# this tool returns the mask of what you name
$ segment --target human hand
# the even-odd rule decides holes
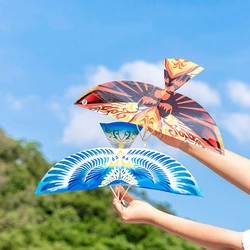
[[[179,140],[173,137],[169,136],[166,135],[160,132],[153,130],[149,128],[149,131],[160,140],[168,145],[176,148],[181,149],[182,145],[186,143],[184,142]]]
[[[146,223],[150,224],[152,220],[153,216],[154,213],[156,209],[152,206],[146,202],[138,199],[125,192],[124,188],[121,186],[116,186],[115,191],[119,196],[117,200],[117,197],[113,196],[113,206],[116,211],[120,217],[121,221],[124,223]],[[121,200],[119,199],[123,197],[124,198],[120,201]],[[117,190],[120,189],[119,191]]]

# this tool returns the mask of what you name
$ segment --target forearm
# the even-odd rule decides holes
[[[152,216],[149,223],[162,229],[168,232],[172,233],[195,243],[203,247],[210,249],[229,249],[242,250],[242,233],[236,232],[229,230],[208,225],[192,221],[168,214],[161,211],[155,209],[152,214]]]
[[[180,148],[184,152],[190,155],[205,165],[225,179],[242,190],[249,194],[250,194],[250,160],[234,153],[228,150],[225,150],[225,156],[203,149],[188,143],[183,143]]]

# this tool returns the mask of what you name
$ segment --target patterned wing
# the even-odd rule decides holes
[[[159,107],[160,108],[164,109],[164,105],[171,103],[171,115],[164,117],[163,115],[162,124],[162,133],[172,136],[183,141],[187,141],[221,154],[224,154],[224,147],[221,135],[219,130],[215,122],[205,109],[200,105],[196,102],[188,97],[175,92],[171,92],[169,98],[160,102]]]
[[[202,67],[190,61],[183,59],[172,58],[168,59],[164,59],[164,65],[165,66],[164,71],[165,89],[168,91],[175,91],[183,85],[192,78],[202,71],[203,69]]]
[[[75,103],[77,105],[84,108],[89,109],[122,121],[135,123],[135,124],[144,126],[143,121],[140,125],[136,120],[133,120],[135,116],[136,116],[143,112],[147,112],[148,109],[153,108],[158,105],[158,104],[161,99],[161,95],[162,89],[150,84],[140,82],[132,81],[114,81],[112,82],[108,82],[97,86],[91,89],[82,95]]]
[[[174,159],[167,155],[153,150],[141,149],[127,149],[125,154],[123,158],[124,164],[123,162],[124,167],[128,161],[132,165],[131,170],[137,182],[139,187],[160,190],[177,194],[189,195],[196,196],[200,196],[202,195],[196,181],[189,171],[181,164]]]
[[[201,193],[192,175],[182,165],[172,158],[164,154],[152,150],[138,149],[125,149],[97,148],[83,151],[69,156],[62,160],[52,167],[42,179],[37,188],[35,194],[46,194],[90,189],[112,185],[119,184],[149,188],[180,194],[200,196]]]
[[[95,188],[97,188],[103,180],[105,173],[110,171],[111,166],[115,165],[117,160],[118,156],[116,151],[110,148],[98,148],[87,150],[70,155],[53,166],[42,179],[38,186],[35,194],[43,194],[50,193],[65,192],[79,190],[85,190]]]
[[[110,82],[107,82],[96,86],[92,88],[83,94],[75,103],[77,105],[82,105],[87,109],[89,104],[117,103],[122,102],[138,102],[142,97],[147,96],[154,96],[155,90],[162,90],[162,89],[150,84],[141,82],[133,81],[114,81]]]
[[[190,142],[219,153],[224,154],[224,148],[222,138],[219,130],[212,117],[208,114],[206,110],[193,100],[185,96],[172,91],[177,89],[203,69],[203,68],[189,61],[181,59],[169,59],[165,61],[165,76],[166,86],[165,90],[150,84],[133,81],[118,81],[108,82],[97,86],[89,90],[78,99],[75,104],[88,109],[92,110],[119,120],[132,123],[143,126],[148,128],[176,138],[183,141],[188,139],[189,143]]]

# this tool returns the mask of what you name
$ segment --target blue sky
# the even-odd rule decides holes
[[[57,161],[72,153],[90,147],[109,146],[97,122],[110,121],[110,119],[72,105],[77,98],[90,87],[109,80],[128,79],[148,82],[163,87],[163,59],[172,57],[188,59],[206,68],[197,76],[178,91],[193,98],[208,110],[220,128],[226,148],[249,158],[250,140],[249,126],[250,122],[250,32],[249,1],[204,1],[131,0],[127,1],[27,1],[14,1],[0,0],[0,125],[10,136],[38,141],[42,144],[42,150],[49,161]],[[190,157],[152,138],[148,146],[173,156],[187,167],[197,179],[205,198],[196,198],[173,195],[161,192],[149,191],[151,198],[163,202],[169,202],[178,214],[198,221],[236,230],[244,230],[250,227],[250,218],[249,213],[250,197],[231,185],[201,164]],[[144,147],[141,142],[137,141],[135,146]]]

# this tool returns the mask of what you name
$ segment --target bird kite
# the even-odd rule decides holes
[[[34,194],[47,194],[91,189],[119,184],[130,187],[131,186],[159,190],[177,194],[196,196],[201,196],[201,192],[196,181],[189,171],[181,164],[174,159],[167,155],[157,151],[143,148],[130,148],[130,147],[139,133],[136,125],[130,123],[120,122],[112,123],[101,123],[101,126],[112,147],[106,147],[89,149],[70,155],[54,165],[45,175],[40,182]],[[139,131],[143,128],[139,126]]]
[[[204,108],[195,101],[175,91],[204,69],[202,67],[190,61],[182,59],[175,59],[171,58],[164,61],[164,72],[165,88],[163,89],[151,84],[137,81],[133,81],[121,80],[108,82],[95,86],[84,93],[75,103],[76,105],[117,119],[126,122],[132,123],[145,128],[143,137],[141,136],[143,140],[147,141],[146,134],[149,129],[152,135],[156,131],[168,136],[197,145],[197,146],[211,150],[220,154],[224,154],[224,146],[220,132],[214,120]]]

